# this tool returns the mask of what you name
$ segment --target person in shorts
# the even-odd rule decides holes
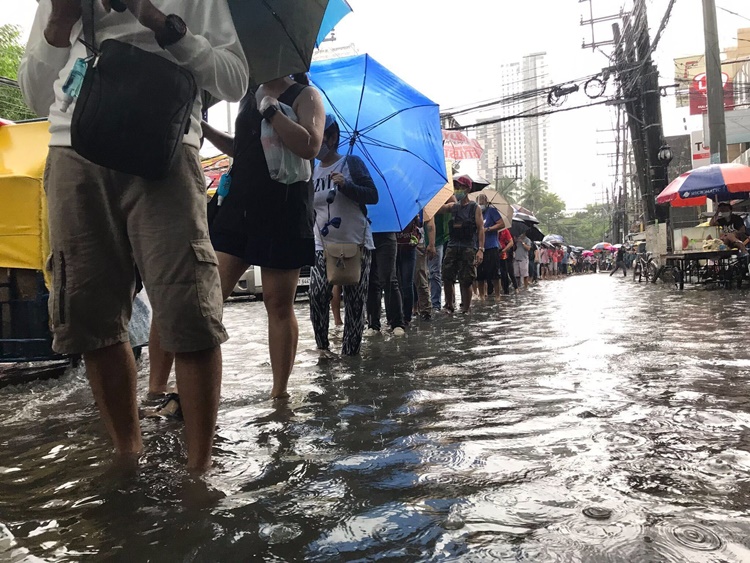
[[[490,293],[498,297],[501,291],[500,284],[499,267],[500,255],[499,232],[506,227],[498,209],[489,204],[486,194],[480,194],[477,198],[483,217],[485,236],[485,245],[484,258],[477,270],[477,281],[480,299],[486,299]]]
[[[744,222],[738,215],[733,214],[731,204],[724,202],[718,204],[716,213],[710,220],[710,225],[719,227],[721,240],[730,247],[738,249],[741,256],[745,256],[749,254],[746,247],[748,243],[748,236]]]
[[[201,97],[196,98],[183,144],[166,180],[150,181],[91,163],[71,148],[72,107],[67,109],[62,88],[77,60],[88,56],[86,47],[77,40],[82,12],[80,1],[40,0],[26,51],[19,69],[19,83],[26,101],[38,115],[49,116],[51,137],[44,182],[48,200],[52,282],[49,305],[54,350],[63,354],[82,354],[95,401],[118,454],[131,459],[142,451],[136,390],[136,367],[127,329],[132,309],[137,268],[144,280],[163,348],[177,355],[177,375],[186,429],[188,468],[201,472],[210,466],[221,384],[221,344],[228,338],[222,322],[222,297],[216,256],[209,237],[206,213],[206,186],[198,152],[201,135]],[[157,7],[149,0],[125,0],[131,14],[110,14],[96,1],[94,19],[97,36],[134,45],[174,61],[193,75],[199,91],[206,90],[215,98],[238,101],[249,85],[248,67],[226,0],[160,0]]]
[[[524,288],[528,289],[529,283],[529,252],[531,248],[531,241],[524,233],[516,238],[516,250],[514,254],[514,273],[519,287],[523,284]]]
[[[484,222],[479,205],[467,197],[472,188],[471,180],[466,177],[460,177],[454,183],[456,202],[443,205],[439,210],[440,214],[449,213],[451,217],[448,242],[443,264],[443,278],[446,304],[444,309],[451,314],[455,311],[455,282],[459,281],[462,300],[461,305],[461,313],[469,313],[472,296],[472,286],[477,276],[477,267],[483,260],[485,239]]]

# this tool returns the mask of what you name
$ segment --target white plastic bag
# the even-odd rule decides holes
[[[261,126],[261,140],[270,175],[273,180],[287,185],[299,182],[307,182],[311,177],[311,161],[299,157],[283,144],[279,136],[268,121],[264,119]],[[281,111],[292,121],[298,122],[298,118],[292,108],[286,104],[280,103]]]

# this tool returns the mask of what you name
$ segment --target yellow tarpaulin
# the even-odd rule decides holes
[[[46,202],[42,182],[49,141],[48,122],[31,123],[0,126],[0,267],[43,270],[46,258],[49,253],[49,244]]]

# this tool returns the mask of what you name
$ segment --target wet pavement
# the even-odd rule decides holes
[[[301,328],[300,355],[290,383],[291,403],[276,409],[268,399],[271,377],[266,348],[266,324],[262,303],[236,302],[228,305],[225,317],[232,339],[225,347],[225,378],[215,450],[216,466],[201,485],[185,475],[180,423],[149,420],[143,424],[146,453],[136,476],[120,475],[111,469],[109,447],[83,374],[75,369],[58,380],[0,389],[0,524],[0,559],[9,557],[11,544],[43,560],[212,561],[614,561],[717,562],[750,561],[750,401],[748,397],[750,358],[746,344],[746,293],[726,290],[685,292],[594,274],[545,284],[495,305],[479,303],[471,317],[445,317],[415,325],[404,339],[385,335],[366,340],[361,359],[319,360],[307,317],[307,302],[298,305]],[[140,384],[145,391],[146,357]]]

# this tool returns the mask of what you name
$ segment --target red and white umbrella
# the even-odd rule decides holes
[[[458,131],[450,131],[442,130],[444,152],[446,158],[456,161],[476,159],[480,159],[484,151],[478,141],[474,139],[470,139],[464,134]]]

